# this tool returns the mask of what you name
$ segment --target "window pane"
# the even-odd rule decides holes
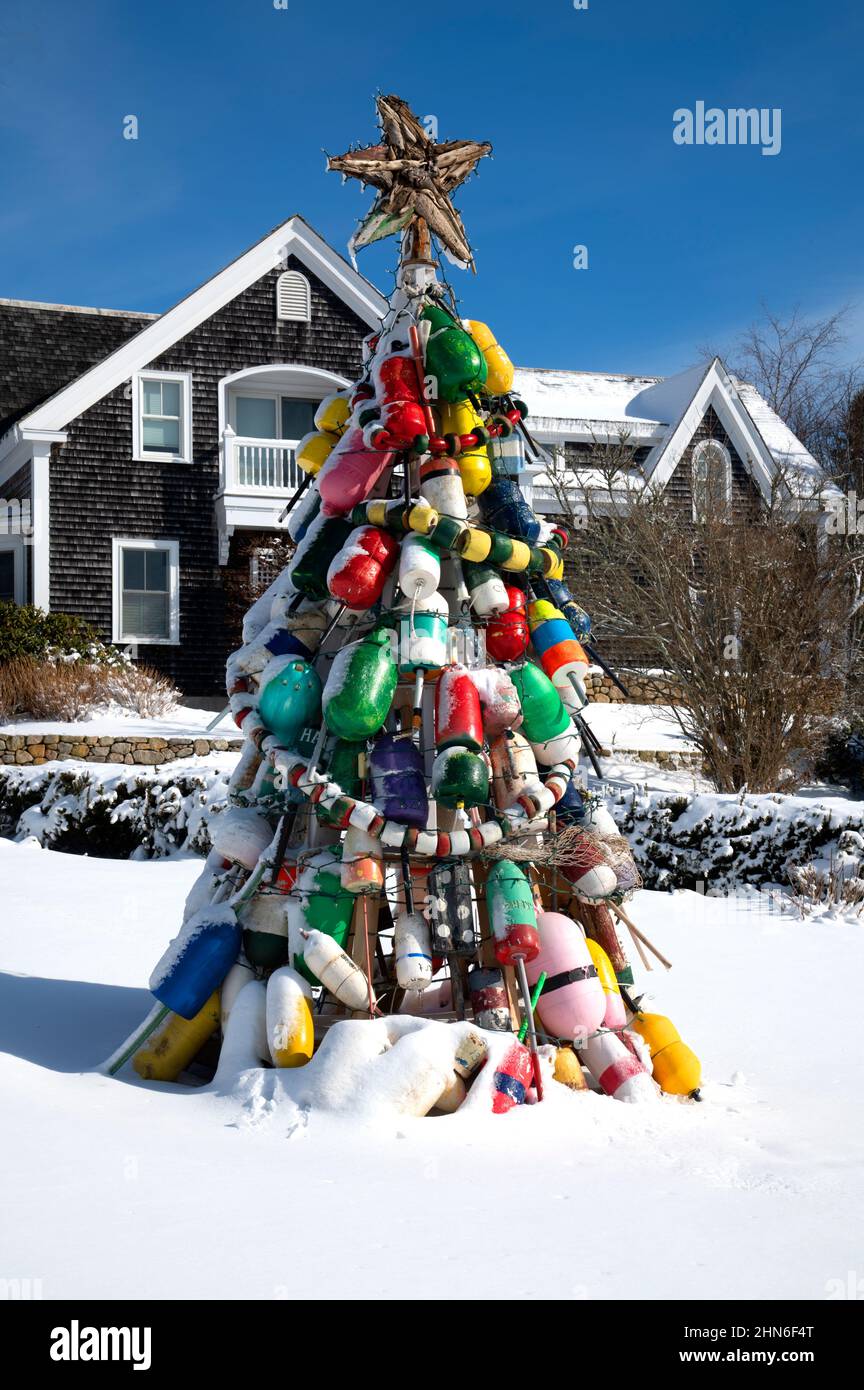
[[[283,397],[281,403],[282,425],[282,438],[290,440],[298,440],[314,429],[314,415],[319,403],[318,401],[305,400]]]
[[[168,589],[168,552],[164,550],[153,550],[143,552],[145,559],[145,568],[146,582],[142,587],[148,591],[165,593]]]
[[[142,421],[142,441],[144,449],[165,452],[180,453],[180,420],[148,419]]]
[[[149,381],[145,380],[142,385],[143,413],[157,415],[162,413],[162,396],[161,383],[157,381]]]
[[[276,435],[276,401],[265,397],[249,397],[237,396],[236,401],[236,431],[239,436],[244,437],[274,439]]]
[[[157,412],[167,416],[180,416],[181,411],[180,400],[180,384],[176,382],[162,382],[162,404],[161,411]]]
[[[9,602],[15,601],[15,567],[14,563],[15,559],[14,552],[10,550],[2,550],[0,554],[0,601]]]
[[[146,572],[145,561],[146,552],[140,549],[124,548],[123,553],[123,588],[143,590],[145,586],[145,576]]]
[[[122,629],[124,637],[153,638],[162,638],[166,639],[170,637],[169,603],[167,594],[139,593],[124,593],[122,604]]]

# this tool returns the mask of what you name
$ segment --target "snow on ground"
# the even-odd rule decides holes
[[[56,734],[81,735],[109,735],[140,737],[184,737],[203,736],[219,711],[178,704],[169,714],[155,718],[143,718],[117,705],[109,709],[94,709],[86,720],[73,722],[53,721],[19,721],[0,725],[0,735]],[[211,731],[210,738],[238,737],[238,731],[229,714]]]
[[[704,1059],[704,1104],[631,1105],[556,1089],[553,1101],[500,1116],[354,1122],[300,1107],[284,1096],[273,1072],[253,1071],[239,1095],[109,1080],[93,1070],[151,1006],[145,980],[177,923],[184,895],[201,866],[198,860],[106,861],[65,855],[0,840],[0,991],[0,1104],[4,1118],[0,1268],[11,1276],[41,1278],[45,1297],[288,1299],[418,1297],[446,1288],[447,1298],[824,1298],[826,1282],[860,1266],[862,1133],[858,993],[864,938],[859,927],[806,924],[771,912],[763,901],[642,893],[631,907],[635,919],[674,961],[674,971],[647,976],[657,1003]]]
[[[670,708],[651,704],[610,703],[590,703],[583,716],[588,725],[605,748],[627,750],[692,751],[696,745],[683,734]]]

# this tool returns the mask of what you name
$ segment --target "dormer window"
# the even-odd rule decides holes
[[[141,372],[133,376],[133,457],[141,461],[191,461],[191,376],[185,373]]]
[[[705,439],[695,445],[692,456],[692,491],[694,520],[701,523],[706,521],[709,516],[725,515],[731,503],[732,479],[731,457],[724,445],[717,440]]]
[[[276,299],[277,319],[281,321],[311,322],[311,288],[308,280],[300,271],[288,270],[279,276],[276,286]]]

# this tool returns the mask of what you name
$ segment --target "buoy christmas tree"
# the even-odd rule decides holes
[[[486,323],[461,318],[433,255],[432,234],[453,258],[471,264],[470,245],[449,195],[492,147],[462,140],[435,145],[402,100],[380,97],[381,143],[329,160],[331,168],[375,186],[379,193],[352,246],[397,232],[402,241],[397,284],[380,330],[367,339],[362,379],[323,401],[296,457],[307,478],[287,516],[294,558],[244,619],[243,645],[227,662],[228,695],[246,742],[230,784],[230,807],[213,822],[213,849],[186,905],[185,921],[150,978],[156,1004],[142,1025],[106,1065],[113,1075],[129,1062],[143,1078],[174,1082],[212,1041],[275,1068],[316,1067],[339,1032],[363,1020],[419,1017],[454,1028],[452,1066],[405,1090],[404,1107],[414,1113],[456,1110],[477,1087],[493,1112],[505,1111],[558,1083],[626,1099],[697,1095],[700,1065],[666,1018],[640,1012],[616,921],[628,925],[644,965],[652,948],[623,907],[639,880],[628,848],[580,776],[589,620],[563,583],[566,532],[535,517],[518,486],[527,448],[535,453],[524,404],[513,394],[513,366]]]

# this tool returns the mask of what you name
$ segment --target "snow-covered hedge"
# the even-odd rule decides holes
[[[831,859],[842,848],[846,851],[864,831],[864,803],[831,796],[817,799],[777,794],[756,795],[678,794],[641,789],[607,791],[607,806],[631,845],[646,887],[662,889],[683,888],[720,892],[746,885],[789,884],[788,866],[802,866],[816,859]],[[864,838],[859,845],[864,858]]]
[[[9,837],[35,836],[46,848],[110,858],[126,858],[133,855],[161,858],[180,850],[206,855],[210,847],[209,821],[226,803],[228,773],[212,767],[180,769],[138,767],[133,770],[55,764],[44,768],[7,767],[0,772],[0,834]]]
[[[677,794],[640,788],[629,791],[607,789],[607,806],[631,845],[647,888],[694,888],[720,892],[746,885],[789,884],[788,867],[828,861],[851,848],[864,860],[864,803],[837,797],[815,799],[778,795],[742,796],[710,794]],[[210,848],[209,821],[226,805],[228,773],[213,767],[120,769],[112,766],[55,765],[43,768],[7,767],[0,769],[0,835],[19,837],[32,834],[47,848],[121,859],[132,854],[162,857],[181,850],[204,855]]]

